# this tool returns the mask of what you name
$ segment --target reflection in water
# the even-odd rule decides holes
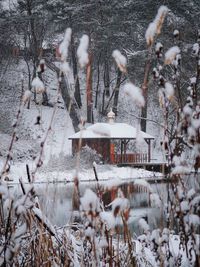
[[[72,205],[73,183],[56,183],[54,184],[43,184],[35,185],[35,191],[39,198],[41,208],[46,216],[47,216],[53,225],[62,226],[70,222],[70,220],[72,217]],[[124,184],[120,186],[124,193],[125,193],[125,197],[129,198],[131,206],[130,218],[129,219],[130,230],[136,232],[134,233],[139,234],[139,232],[137,224],[138,220],[142,217],[146,219],[152,229],[156,227],[160,224],[161,214],[161,210],[156,208],[151,208],[149,201],[149,193],[139,192],[134,192],[126,194],[127,190],[126,186],[130,186],[131,183],[127,184]],[[162,200],[164,200],[163,207],[166,202],[167,196],[166,184],[156,184],[151,186],[154,192],[158,193]],[[96,184],[91,182],[92,183],[84,183],[80,184],[80,193],[82,197],[86,188],[90,188],[94,190]],[[19,186],[14,187],[14,194],[18,195],[21,190]],[[107,200],[109,204],[111,200],[109,196]]]
[[[41,208],[45,214],[53,224],[58,226],[62,226],[70,222],[72,215],[72,205],[73,183],[56,183],[54,184],[41,184],[35,185],[35,190],[39,197]],[[160,227],[161,223],[164,223],[162,218],[163,210],[162,210],[167,202],[167,191],[168,183],[151,184],[151,187],[154,193],[157,193],[162,201],[162,209],[150,207],[149,194],[148,192],[138,192],[130,189],[132,185],[133,188],[133,183],[127,183],[120,186],[126,197],[130,199],[131,209],[129,223],[130,230],[135,232],[137,234],[139,233],[137,225],[138,220],[142,217],[146,219],[151,229],[158,227]],[[80,184],[80,193],[82,197],[86,188],[91,188],[95,191],[96,185],[93,181],[89,183],[84,183]],[[109,191],[104,195],[104,203],[109,204],[112,200],[111,195]],[[19,186],[14,186],[14,193],[17,195],[21,194],[21,190]],[[194,187],[194,184],[190,182],[195,180],[193,179],[186,179],[188,188]]]

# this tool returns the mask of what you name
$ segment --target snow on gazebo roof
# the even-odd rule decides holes
[[[68,138],[69,139],[81,139],[79,138],[86,139],[132,139],[136,139],[138,135],[144,139],[155,139],[154,137],[142,131],[138,132],[136,128],[132,126],[125,123],[96,123],[76,133]]]

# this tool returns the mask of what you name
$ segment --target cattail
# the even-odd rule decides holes
[[[158,95],[159,103],[161,108],[163,108],[165,104],[165,98],[163,88],[161,88],[160,90],[159,88]]]
[[[174,38],[178,38],[180,33],[179,32],[176,28],[173,32],[173,34]]]
[[[68,53],[68,49],[70,44],[72,31],[71,28],[67,28],[65,33],[64,38],[59,47],[59,52],[61,56],[61,61],[66,61],[67,59]]]
[[[140,88],[129,82],[125,84],[124,89],[125,94],[126,94],[131,97],[131,99],[135,102],[137,106],[142,107],[145,105],[145,101],[143,96],[142,94],[142,90]]]
[[[180,50],[178,46],[173,46],[175,47],[171,47],[165,54],[165,64],[167,65],[172,64],[174,60],[175,60],[177,55],[180,54]]]
[[[30,90],[26,90],[24,93],[22,100],[25,105],[30,99],[31,97],[31,91]]]
[[[46,68],[45,61],[44,59],[41,59],[39,63],[39,65],[37,69],[38,74],[39,73],[43,73],[44,72]]]
[[[161,6],[158,10],[158,12],[153,22],[150,23],[146,31],[145,36],[146,41],[148,46],[151,46],[153,44],[154,38],[156,34],[159,35],[161,31],[162,26],[166,15],[169,10],[168,9],[166,6]]]
[[[191,79],[190,77],[190,82],[191,86],[195,84],[196,84],[196,80],[197,82],[196,77],[192,77]]]
[[[158,10],[158,12],[154,21],[156,22],[156,31],[158,35],[161,33],[161,29],[166,15],[169,10],[166,6],[161,6]]]
[[[159,77],[159,73],[157,69],[158,68],[153,68],[153,73],[152,71],[154,79],[157,79]]]
[[[156,42],[155,51],[157,56],[159,59],[162,55],[163,46],[159,41],[157,44]]]
[[[198,43],[200,40],[200,28],[197,33],[198,37]]]
[[[45,88],[44,83],[38,78],[40,77],[35,77],[32,82],[32,88],[34,89],[36,93],[43,93],[45,92]]]
[[[198,56],[199,52],[199,45],[200,44],[197,43],[193,44],[193,46],[192,51],[195,56]]]
[[[126,70],[127,60],[125,56],[123,56],[119,50],[114,50],[112,54],[113,58],[114,58],[117,65],[121,72],[126,72]]]
[[[85,67],[89,62],[88,50],[89,42],[89,37],[87,35],[83,35],[80,40],[80,42],[79,46],[77,50],[78,61],[80,65],[81,68]]]
[[[148,46],[151,46],[153,44],[154,38],[156,34],[156,25],[153,21],[152,23],[150,23],[146,31],[145,36],[146,41]]]
[[[168,82],[166,82],[165,85],[165,94],[169,101],[170,100],[173,98],[174,94],[174,88],[172,84]]]

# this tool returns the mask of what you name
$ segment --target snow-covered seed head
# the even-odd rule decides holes
[[[168,82],[166,82],[165,85],[165,94],[168,99],[168,100],[172,100],[172,99],[174,95],[174,88],[172,84]]]
[[[22,100],[25,105],[31,98],[31,91],[30,90],[26,90],[24,93]]]
[[[173,63],[176,58],[177,55],[180,54],[180,50],[178,46],[173,46],[175,47],[171,47],[165,54],[165,64],[168,65]]]
[[[72,32],[71,28],[67,28],[65,33],[64,38],[59,47],[59,52],[61,56],[61,61],[66,61],[67,59],[68,54],[68,50],[71,40],[71,36]]]
[[[160,34],[161,30],[165,17],[169,10],[166,6],[162,5],[158,10],[157,16],[156,16],[155,20],[157,28],[157,34]]]
[[[197,43],[193,44],[193,46],[192,51],[195,56],[198,56],[199,52],[199,45],[200,44]]]
[[[95,212],[100,212],[100,203],[99,199],[95,193],[90,189],[86,189],[86,190],[83,197],[82,196],[80,200],[81,204],[81,207],[82,211],[87,212],[92,212],[97,213]]]
[[[148,27],[145,34],[145,38],[148,46],[151,46],[153,44],[154,38],[156,34],[156,24],[153,22],[151,22]]]
[[[154,79],[157,79],[159,76],[159,71],[157,70],[158,69],[154,67],[153,69],[153,73],[152,71]]]
[[[120,70],[120,71],[125,73],[126,72],[127,60],[125,56],[121,54],[122,53],[118,50],[114,50],[112,54],[113,58],[114,58],[117,65]]]
[[[77,50],[78,61],[81,68],[85,67],[89,62],[88,50],[89,42],[89,37],[85,34],[81,37],[79,46]]]
[[[163,45],[159,42],[157,43],[156,43],[155,47],[155,51],[158,58],[162,56],[161,51],[162,53],[163,47]]]
[[[163,108],[165,104],[165,98],[163,88],[161,89],[159,89],[158,94],[159,103],[161,108]]]
[[[129,216],[130,204],[129,200],[127,198],[123,197],[118,197],[114,199],[109,205],[110,206],[111,204],[112,208],[112,212],[114,217],[116,217],[123,214],[124,218],[127,220]]]
[[[197,35],[199,40],[198,41],[200,40],[200,29],[198,29]]]
[[[162,26],[166,15],[168,11],[168,8],[165,6],[161,6],[158,10],[157,14],[153,22],[150,23],[146,31],[145,36],[146,41],[148,46],[151,46],[153,44],[154,38],[156,34],[159,35],[161,31]]]
[[[190,82],[191,86],[195,84],[196,84],[196,77],[192,77],[191,79],[190,77]]]
[[[43,73],[44,72],[46,68],[45,61],[44,59],[41,59],[38,66],[37,71],[39,73]]]
[[[131,98],[136,105],[140,107],[143,107],[145,105],[145,101],[143,96],[142,91],[140,88],[129,82],[125,84],[124,89],[125,94],[126,94],[131,97]]]
[[[174,38],[178,38],[180,33],[179,32],[176,28],[173,32],[173,34]]]
[[[37,92],[35,93],[43,93],[45,92],[45,88],[44,83],[38,78],[40,77],[35,77],[33,80],[31,86],[32,84],[32,88]]]

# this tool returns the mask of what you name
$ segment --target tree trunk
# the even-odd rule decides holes
[[[92,123],[94,122],[93,114],[93,110],[92,95],[92,58],[90,53],[89,58],[89,63],[87,65],[86,82],[87,99],[87,122]]]
[[[79,127],[80,117],[79,119],[78,113],[77,106],[71,98],[69,92],[68,84],[67,83],[64,76],[62,76],[61,79],[60,86],[62,97],[64,101],[66,107],[69,113],[71,120],[72,120],[72,124],[74,128],[75,132],[77,132],[80,130]],[[59,74],[60,72],[59,68],[58,68],[52,63],[46,60],[46,64],[49,68],[57,73],[58,78],[59,78]]]
[[[122,74],[120,70],[118,68],[117,73],[117,78],[114,97],[113,107],[113,111],[115,114],[116,116],[117,114],[117,110],[119,95],[119,91],[121,80]]]
[[[148,90],[148,84],[149,74],[151,66],[152,54],[152,45],[149,49],[148,53],[148,57],[146,62],[145,69],[144,78],[142,86],[143,95],[145,100],[145,105],[142,109],[141,114],[142,119],[141,120],[141,130],[145,132],[146,132],[146,126],[147,110],[147,106]]]
[[[74,96],[76,101],[79,108],[81,108],[82,104],[80,90],[80,86],[78,74],[77,62],[75,48],[74,39],[72,34],[71,43],[71,47],[72,59],[73,69],[73,73],[75,85],[75,91]]]
[[[33,71],[33,77],[35,77],[36,76],[37,68],[39,64],[39,59],[41,55],[41,48],[39,44],[39,40],[37,38],[35,23],[32,11],[31,2],[27,1],[27,12],[30,18],[30,28],[31,36],[29,42],[30,40],[31,48],[31,54],[34,68]],[[42,104],[46,106],[48,105],[48,97],[46,91],[41,95],[43,96],[43,100]],[[42,76],[41,73],[38,73],[39,78],[42,80]],[[36,94],[34,91],[34,99],[36,103]]]
[[[77,132],[80,130],[79,127],[79,121],[80,123],[79,117],[77,112],[76,103],[73,102],[71,98],[69,93],[69,89],[64,76],[63,75],[61,81],[60,85],[61,89],[61,93],[67,109],[69,113],[70,117],[72,121],[72,124],[76,133]]]
[[[100,75],[100,66],[101,52],[100,53],[98,58],[97,67],[97,83],[96,88],[95,103],[95,108],[97,108],[98,97],[99,93],[99,89]]]
[[[110,95],[110,89],[109,91],[110,87],[110,81],[109,68],[109,64],[107,59],[105,60],[104,69],[104,82],[105,94],[108,98]]]

